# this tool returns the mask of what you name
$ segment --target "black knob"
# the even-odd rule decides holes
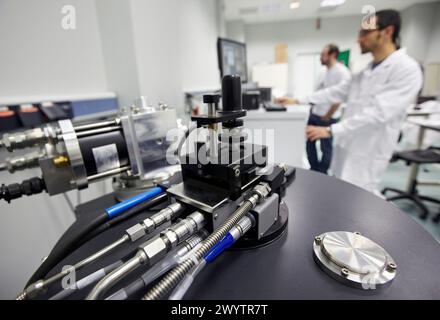
[[[242,110],[242,98],[241,83],[241,79],[239,75],[225,75],[222,80],[222,94],[223,108],[223,112],[240,111]]]
[[[203,95],[203,102],[209,104],[215,104],[219,103],[220,99],[220,95],[218,94],[205,94],[207,95]]]

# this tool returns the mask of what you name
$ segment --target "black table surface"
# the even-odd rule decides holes
[[[376,196],[348,183],[314,172],[298,169],[296,179],[288,189],[284,200],[288,205],[290,213],[287,232],[281,238],[267,246],[257,249],[240,251],[234,250],[225,252],[201,272],[187,293],[184,299],[433,299],[440,299],[440,245],[427,231],[393,205]],[[313,241],[315,236],[328,231],[357,231],[379,244],[393,257],[397,264],[397,275],[390,287],[380,291],[364,290],[348,287],[332,279],[317,266],[313,258]],[[125,228],[143,219],[142,214],[102,234],[79,249],[59,265],[75,262],[120,237]],[[78,207],[78,214],[87,214],[112,204],[113,196],[109,195]],[[135,248],[133,245],[124,245],[114,254],[103,259],[93,267],[112,263]],[[94,269],[86,268],[85,273],[90,273]]]

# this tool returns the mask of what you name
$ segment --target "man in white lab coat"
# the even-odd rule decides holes
[[[414,103],[422,85],[422,73],[418,63],[399,48],[399,35],[401,24],[400,14],[393,10],[383,10],[368,18],[371,27],[365,28],[365,19],[358,38],[362,53],[372,52],[373,61],[361,72],[342,84],[316,92],[301,102],[317,104],[346,102],[347,106],[343,118],[340,122],[327,127],[308,126],[306,132],[308,139],[313,140],[331,137],[335,138],[336,146],[334,151],[332,167],[335,175],[340,178],[379,195],[378,185],[386,169],[397,143],[400,130],[406,117],[406,111],[410,104]],[[295,100],[290,102],[299,102]]]
[[[341,83],[352,78],[349,69],[343,64],[338,61],[339,49],[335,44],[329,44],[323,48],[320,59],[322,64],[327,68],[326,72],[319,82],[316,90],[321,90]],[[332,157],[333,144],[332,137],[320,139],[320,147],[322,155],[321,159],[318,158],[316,147],[316,141],[307,140],[306,146],[307,156],[312,170],[327,174]],[[327,127],[337,122],[337,120],[341,114],[339,109],[340,103],[330,104],[332,103],[322,103],[313,105],[310,111],[308,125]]]

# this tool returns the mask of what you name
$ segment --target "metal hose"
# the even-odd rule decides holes
[[[142,265],[143,257],[138,254],[124,264],[120,266],[98,282],[98,283],[92,290],[86,298],[86,300],[95,300],[97,299],[117,282],[127,274]]]
[[[261,197],[259,194],[254,194],[241,205],[223,224],[203,241],[201,247],[196,251],[194,255],[196,259],[187,259],[172,270],[157,284],[143,297],[143,300],[156,300],[165,298],[179,283],[184,277],[196,264],[195,260],[200,261],[210,249],[226,235],[240,220],[243,217],[254,207]]]

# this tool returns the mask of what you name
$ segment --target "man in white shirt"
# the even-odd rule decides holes
[[[350,72],[346,66],[338,61],[339,49],[335,44],[329,44],[322,49],[321,56],[321,61],[322,65],[326,66],[327,70],[325,74],[321,79],[317,87],[317,90],[321,90],[341,83],[351,78]],[[332,159],[333,143],[332,137],[320,139],[320,147],[322,156],[319,160],[316,148],[316,140],[313,141],[308,139],[306,144],[307,156],[312,170],[327,174]],[[308,122],[308,125],[316,126],[327,127],[337,122],[337,118],[340,116],[340,112],[337,112],[340,105],[340,103],[330,104],[332,103],[320,103],[312,106]]]
[[[399,48],[399,35],[401,27],[401,21],[400,14],[394,10],[382,10],[364,19],[358,38],[362,53],[372,53],[374,61],[358,74],[353,75],[352,79],[339,85],[324,89],[314,93],[303,101],[316,104],[346,102],[347,106],[341,121],[328,127],[308,126],[306,130],[307,138],[313,141],[324,138],[335,137],[336,143],[332,167],[336,176],[379,195],[378,185],[386,169],[397,143],[400,130],[406,117],[406,111],[411,104],[415,102],[418,93],[422,86],[422,73],[419,65],[415,60],[408,56],[404,50]],[[299,102],[293,98],[290,102]],[[371,23],[365,23],[367,18]]]

